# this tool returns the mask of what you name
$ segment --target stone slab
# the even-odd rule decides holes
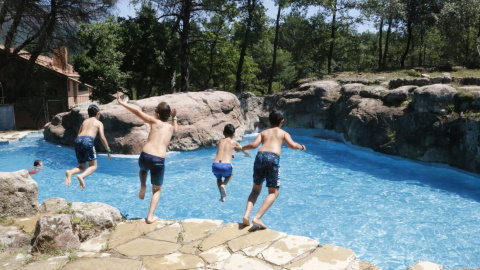
[[[19,269],[24,270],[54,270],[61,269],[68,261],[68,259],[64,257],[58,257],[54,258],[50,258],[47,260],[43,261],[39,261],[33,262],[24,266]]]
[[[161,240],[176,243],[179,239],[179,235],[181,232],[181,227],[179,223],[175,223],[175,224],[170,225],[160,229],[148,234],[147,237],[158,240]]]
[[[212,264],[219,261],[223,261],[229,258],[231,255],[228,249],[223,245],[220,245],[200,253],[199,256],[201,257],[210,264]]]
[[[406,270],[443,270],[443,266],[441,265],[426,261],[421,261],[423,260],[419,261],[409,268]]]
[[[359,270],[382,270],[381,268],[368,262],[364,261],[362,261],[358,260]]]
[[[265,270],[276,269],[264,262],[256,258],[250,258],[245,256],[241,254],[233,254],[230,258],[224,261],[218,262],[207,267],[207,269],[232,270],[243,269],[247,270],[254,269]]]
[[[203,240],[202,245],[204,249],[209,249],[211,248],[227,242],[231,240],[239,237],[248,233],[250,226],[246,227],[242,224],[234,222],[231,222],[217,230],[217,231]]]
[[[130,259],[125,259],[115,258],[109,257],[111,258],[83,258],[75,260],[67,264],[62,270],[90,270],[94,269],[111,270],[120,270],[118,269],[127,270],[137,270],[142,269],[142,262],[138,260]]]
[[[252,246],[258,245],[264,243],[269,243],[286,236],[286,234],[281,232],[276,231],[267,229],[263,230],[259,230],[245,235],[232,240],[227,243],[230,249],[234,252]]]
[[[186,219],[181,224],[184,230],[183,237],[183,241],[188,243],[188,242],[203,238],[209,235],[215,231],[221,226],[223,225],[223,221],[219,220],[215,220],[193,219]]]
[[[114,249],[120,253],[130,257],[141,256],[147,256],[154,255],[167,254],[172,253],[178,250],[182,246],[175,243],[168,242],[149,239],[139,238],[126,243],[122,245],[115,248]]]
[[[299,236],[288,235],[274,243],[261,253],[264,259],[269,262],[278,265],[283,265],[289,262],[295,258],[305,253],[313,250],[319,246],[319,242],[307,237]]]
[[[254,257],[256,256],[262,252],[268,247],[269,247],[271,243],[270,242],[266,242],[268,243],[265,243],[249,247],[242,249],[242,251],[246,254],[244,255]]]
[[[99,252],[104,249],[107,245],[108,243],[109,235],[106,231],[100,235],[96,237],[90,239],[80,244],[80,250],[92,252]]]
[[[145,269],[152,270],[165,270],[188,269],[204,269],[205,265],[204,261],[199,257],[192,254],[183,254],[179,252],[164,256],[148,256],[143,259],[144,264],[143,265]]]
[[[203,246],[201,246],[201,240],[197,240],[186,244],[183,244],[181,248],[178,250],[182,253],[189,254],[195,254],[199,252],[200,252],[199,247],[202,247],[203,249]]]
[[[285,266],[286,269],[297,270],[319,269],[340,270],[357,270],[354,268],[356,256],[354,252],[348,249],[341,247],[325,244],[318,248],[311,254],[307,257],[293,263]]]
[[[113,247],[119,246],[139,237],[145,235],[154,231],[158,229],[162,228],[169,223],[165,220],[158,220],[151,224],[147,224],[143,218],[138,220],[133,220],[123,223],[119,223],[116,227],[114,231],[110,236],[109,240],[109,244]]]

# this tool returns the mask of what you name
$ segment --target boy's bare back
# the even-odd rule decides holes
[[[231,163],[232,154],[235,147],[240,147],[240,144],[234,140],[231,140],[233,139],[227,137],[220,140],[217,151],[217,154],[215,159],[214,162],[229,163]]]
[[[280,156],[281,154],[281,150],[283,142],[286,142],[290,148],[294,148],[296,143],[292,139],[288,132],[284,131],[279,127],[273,127],[263,131],[257,136],[256,140],[260,138],[262,145],[259,150],[259,152],[271,152],[276,154]]]
[[[150,123],[151,127],[151,130],[148,137],[147,142],[143,148],[143,152],[160,157],[164,158],[166,157],[167,147],[172,137],[173,132],[175,128],[170,124],[157,119],[155,121]]]
[[[103,123],[95,118],[94,117],[90,117],[83,122],[78,134],[78,136],[90,136],[93,138],[95,138],[97,134],[97,131],[103,132]]]

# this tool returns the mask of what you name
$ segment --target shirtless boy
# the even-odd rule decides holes
[[[83,172],[77,176],[82,192],[85,187],[84,179],[95,171],[97,168],[96,154],[94,146],[94,142],[97,132],[99,133],[100,139],[108,153],[109,160],[111,160],[111,152],[104,134],[104,126],[98,119],[100,115],[99,109],[97,105],[92,104],[88,108],[88,112],[89,118],[84,121],[81,126],[77,137],[74,142],[77,161],[79,165],[71,170],[66,170],[65,184],[70,187],[71,181],[71,176],[78,173]],[[89,167],[85,169],[88,161]]]
[[[281,148],[284,141],[290,149],[306,151],[306,147],[293,141],[289,133],[281,129],[284,120],[283,115],[280,111],[273,109],[269,115],[269,120],[271,127],[261,132],[252,143],[243,146],[244,151],[257,148],[261,143],[262,145],[257,154],[254,165],[253,184],[253,188],[249,196],[243,219],[243,224],[247,226],[251,225],[249,220],[251,212],[261,191],[263,181],[266,179],[269,194],[265,199],[262,205],[252,220],[252,224],[260,226],[263,230],[267,228],[262,222],[261,219],[265,213],[275,201],[279,194],[280,182],[280,163]]]
[[[153,216],[160,198],[163,181],[165,166],[165,159],[168,145],[172,137],[173,132],[178,130],[177,124],[176,109],[171,110],[169,105],[165,102],[159,103],[155,111],[155,117],[149,115],[143,112],[139,109],[122,101],[117,91],[117,99],[118,103],[147,123],[150,124],[151,128],[147,141],[142,150],[139,160],[139,165],[140,169],[139,176],[141,185],[139,194],[139,198],[143,200],[145,195],[146,187],[146,182],[148,171],[150,171],[152,188],[153,193],[148,214],[146,221],[149,225],[154,222],[159,218]],[[172,115],[172,125],[168,123],[168,118]]]
[[[225,138],[221,139],[219,143],[216,156],[213,164],[212,165],[212,173],[216,176],[217,180],[217,185],[219,189],[221,196],[220,201],[225,202],[226,192],[225,187],[231,179],[233,175],[233,166],[231,162],[233,149],[238,152],[242,151],[241,145],[232,138],[235,136],[235,127],[231,124],[226,124],[223,133]],[[245,155],[248,155],[248,151],[244,151]],[[225,180],[222,183],[222,178]]]

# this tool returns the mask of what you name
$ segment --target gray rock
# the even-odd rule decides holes
[[[15,226],[0,226],[0,246],[4,245],[8,247],[15,248],[17,248],[30,245],[31,237],[29,237],[26,233]]]
[[[47,199],[41,204],[40,209],[41,211],[45,212],[54,213],[60,210],[63,210],[67,205],[67,200],[63,198],[55,197],[56,198],[51,198]]]
[[[164,101],[177,110],[179,129],[169,145],[169,150],[192,150],[202,147],[215,146],[223,136],[223,129],[227,122],[235,126],[237,139],[241,139],[244,133],[244,119],[238,98],[234,94],[221,91],[210,91],[208,92],[195,92],[172,94],[128,102],[148,114],[154,115],[154,110],[159,103]],[[147,139],[150,127],[115,101],[109,104],[99,106],[101,110],[100,121],[104,123],[106,137],[113,152],[125,154],[140,154]],[[72,146],[80,126],[87,115],[86,108],[78,108],[66,113],[58,114],[44,129],[44,138],[49,141]],[[97,151],[106,151],[97,136],[95,143]]]
[[[122,220],[122,216],[119,210],[112,206],[103,203],[97,202],[88,203],[78,202],[73,202],[71,209],[74,216],[80,218],[83,222],[88,222],[97,227],[103,229],[107,229],[113,227],[114,225]]]
[[[439,113],[450,105],[454,105],[454,96],[457,90],[452,87],[446,85],[440,84],[432,85],[415,89],[412,96],[412,104],[416,111],[421,112],[428,112]]]
[[[363,84],[346,84],[341,87],[340,93],[346,98],[348,98],[354,95],[360,95],[361,90],[365,87]]]
[[[27,169],[14,172],[0,172],[0,218],[9,216],[16,217],[25,217],[34,215],[38,213],[38,184],[29,176]]]
[[[366,86],[365,88],[364,86],[360,92],[360,96],[365,98],[369,98],[382,99],[386,96],[389,91],[385,87],[381,86]]]
[[[465,77],[460,79],[460,84],[465,85],[480,85],[480,78],[474,77]]]
[[[398,105],[408,100],[409,94],[408,88],[407,90],[406,87],[400,87],[400,88],[393,90],[388,91],[384,97],[383,100],[386,104],[391,105]]]
[[[73,230],[72,221],[72,217],[67,214],[59,214],[57,215],[47,215],[41,216],[37,222],[35,230],[35,239],[32,250],[41,252],[51,248],[64,249],[77,248],[80,244],[79,237]]]

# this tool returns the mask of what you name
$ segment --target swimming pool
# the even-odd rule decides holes
[[[282,185],[278,199],[262,219],[269,228],[295,235],[307,236],[320,242],[351,248],[356,253],[358,259],[367,261],[386,269],[405,269],[421,259],[441,264],[447,269],[480,267],[480,177],[439,166],[432,166],[361,150],[338,142],[321,139],[311,136],[315,131],[308,136],[293,136],[294,140],[307,146],[307,152],[289,150],[285,145],[281,157]],[[31,167],[35,159],[42,159],[46,169],[32,176],[39,184],[39,201],[53,197],[62,197],[70,201],[94,202],[99,201],[116,207],[129,218],[145,217],[148,210],[151,194],[147,193],[144,201],[138,200],[138,156],[114,156],[110,162],[105,155],[99,155],[99,168],[94,174],[86,179],[86,189],[81,193],[75,177],[70,188],[64,185],[64,171],[76,166],[74,149],[45,142],[42,134],[32,134],[17,142],[0,145],[0,171],[14,171]],[[241,222],[252,183],[253,160],[257,150],[251,151],[252,157],[248,158],[238,154],[234,160],[234,177],[227,187],[226,203],[219,202],[220,197],[211,168],[216,148],[186,152],[171,152],[167,154],[165,180],[159,205],[155,214],[160,218],[171,219],[202,218]],[[267,193],[265,187],[252,213],[257,211]],[[250,142],[256,137],[252,134],[245,136],[243,144]],[[295,130],[288,130],[293,134],[301,134]]]

